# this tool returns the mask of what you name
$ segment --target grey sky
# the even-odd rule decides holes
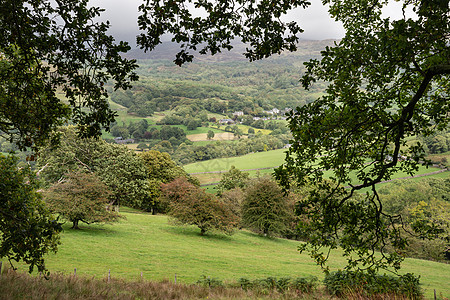
[[[106,9],[102,16],[102,20],[110,19],[111,25],[111,33],[115,36],[117,40],[125,40],[129,42],[131,46],[135,47],[135,38],[138,33],[137,19],[138,13],[138,6],[144,2],[144,0],[90,0],[91,5],[98,6]],[[344,36],[344,31],[340,23],[335,22],[329,15],[326,7],[322,6],[322,1],[318,0],[311,0],[312,5],[305,10],[299,8],[292,12],[287,16],[287,20],[296,20],[305,31],[300,37],[302,39],[319,40],[328,39],[338,39]],[[384,10],[385,14],[394,18],[399,18],[401,15],[401,2],[391,2],[390,5]]]

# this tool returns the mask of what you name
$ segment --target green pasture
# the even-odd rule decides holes
[[[174,279],[176,274],[178,283],[194,283],[203,275],[226,281],[235,281],[242,277],[253,279],[272,276],[277,277],[290,276],[294,277],[313,275],[323,278],[323,273],[310,257],[297,251],[298,241],[264,237],[247,231],[240,231],[231,236],[216,234],[200,235],[200,230],[194,226],[180,227],[169,224],[166,216],[143,213],[123,209],[124,219],[113,225],[96,225],[82,226],[82,230],[71,230],[69,224],[65,224],[58,253],[47,256],[47,266],[51,272],[59,272],[70,275],[77,268],[77,275],[93,276],[106,279],[109,269],[113,278],[118,277],[131,280],[139,279],[141,272],[144,279],[153,280]],[[427,297],[431,297],[434,289],[446,297],[450,297],[450,265],[428,261],[413,259],[406,259],[401,272],[412,272],[421,276],[421,282],[426,291]],[[331,270],[336,270],[343,267],[345,263],[341,251],[334,251],[330,259]],[[19,269],[25,271],[27,267],[20,265]]]
[[[183,167],[189,173],[215,172],[220,171],[224,172],[230,169],[233,165],[238,169],[242,170],[266,168],[274,168],[284,163],[285,153],[286,149],[279,149],[270,151],[253,153],[238,157],[224,158],[216,159],[188,164]],[[202,184],[218,182],[222,175],[218,173],[206,173],[204,174],[197,174],[194,176],[198,178]],[[427,167],[420,166],[415,175],[425,174],[440,170],[439,168]],[[271,173],[274,169],[267,169],[261,170],[248,171],[251,177],[255,177],[258,173]],[[396,179],[410,176],[406,172],[398,172],[391,178]],[[437,174],[429,175],[438,178],[446,178],[450,176],[450,172],[446,172]],[[327,171],[323,173],[325,177],[331,177],[333,172]],[[352,175],[352,179],[356,182],[356,176]],[[419,180],[420,178],[415,178],[415,180]]]
[[[279,166],[284,162],[285,154],[286,149],[280,149],[276,150],[262,152],[258,152],[249,154],[243,156],[226,158],[221,158],[184,165],[184,169],[189,173],[208,172],[217,171],[226,171],[230,169],[233,165],[238,169],[242,170],[245,169],[251,169],[271,167]]]

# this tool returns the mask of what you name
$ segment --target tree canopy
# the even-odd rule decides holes
[[[109,23],[99,23],[94,20],[103,12],[99,7],[88,7],[88,0],[49,1],[27,0],[6,0],[0,2],[0,134],[17,144],[21,150],[30,147],[40,146],[48,140],[50,132],[70,119],[80,125],[80,132],[84,135],[98,135],[102,127],[109,128],[110,122],[114,120],[115,113],[108,106],[106,89],[103,84],[112,79],[115,89],[121,88],[125,89],[130,87],[130,81],[138,79],[133,71],[137,66],[135,61],[122,58],[121,54],[129,50],[129,46],[122,42],[115,44],[113,37],[107,34]],[[61,96],[65,97],[66,102],[61,101]]]
[[[51,211],[58,214],[73,223],[72,229],[79,229],[78,222],[83,222],[87,224],[103,222],[113,222],[119,220],[119,215],[110,207],[108,197],[111,193],[109,189],[95,174],[78,171],[80,172],[66,174],[64,181],[53,184],[44,194],[44,198]]]
[[[250,180],[244,192],[244,198],[242,202],[242,221],[244,226],[267,236],[275,233],[279,233],[285,230],[287,227],[288,220],[291,214],[288,198],[284,195],[280,186],[270,177],[261,177]]]
[[[20,261],[21,260],[28,264],[30,272],[36,267],[40,271],[45,271],[45,266],[43,256],[50,251],[55,251],[59,242],[58,232],[62,231],[61,225],[51,214],[42,200],[41,194],[36,191],[38,187],[34,173],[27,167],[19,169],[17,165],[17,158],[11,155],[7,156],[0,154],[0,258],[5,257],[10,260]]]
[[[334,248],[340,245],[346,252],[350,267],[374,268],[391,266],[398,267],[402,257],[385,251],[387,245],[403,248],[406,242],[395,224],[399,218],[385,213],[375,186],[380,181],[390,179],[393,173],[401,171],[411,174],[417,170],[419,164],[425,163],[423,146],[419,143],[408,143],[408,138],[417,135],[427,136],[448,126],[449,119],[450,30],[448,1],[409,1],[404,3],[402,19],[394,20],[383,16],[382,10],[388,1],[344,1],[323,1],[330,4],[330,15],[342,22],[346,31],[346,36],[333,47],[328,47],[323,51],[321,60],[312,60],[306,64],[307,70],[300,81],[306,89],[320,79],[329,83],[325,96],[310,104],[298,108],[289,115],[289,125],[293,135],[293,142],[286,159],[286,163],[277,171],[278,177],[287,187],[292,179],[301,184],[309,181],[319,189],[302,205],[311,217],[310,232],[321,232],[310,241],[312,255],[322,265],[326,260],[322,246]],[[355,192],[370,187],[370,192],[364,197],[354,199]],[[332,181],[324,182],[326,170],[332,173]],[[405,12],[408,8],[414,12],[415,17],[408,17]],[[375,249],[382,251],[381,259],[375,257]],[[351,253],[357,253],[359,258],[352,257]]]
[[[110,203],[116,205],[128,205],[132,207],[140,207],[149,195],[149,189],[147,171],[141,158],[123,145],[109,144],[102,140],[98,140],[94,138],[82,138],[77,135],[73,127],[61,127],[58,134],[61,135],[61,141],[57,148],[49,146],[40,149],[40,155],[37,161],[37,167],[39,170],[39,175],[47,185],[65,180],[68,173],[81,171],[96,174],[104,184],[110,188],[112,193],[109,196]]]
[[[172,35],[172,41],[180,43],[181,51],[176,55],[175,63],[179,65],[193,60],[194,55],[191,53],[197,51],[201,54],[211,53],[213,55],[225,49],[229,50],[233,48],[232,43],[236,38],[241,38],[242,42],[248,45],[245,56],[251,60],[257,60],[285,50],[295,51],[298,39],[297,34],[303,31],[296,22],[284,22],[280,19],[290,10],[297,7],[305,7],[309,5],[308,1],[301,0],[283,1],[285,0],[275,1],[240,0],[233,2],[224,0],[176,1],[161,2],[156,0],[146,0],[139,8],[141,14],[138,19],[139,28],[145,32],[137,36],[137,43],[145,50],[153,50],[161,41],[161,36],[167,33]],[[205,17],[197,16],[197,12],[206,12]],[[191,2],[194,7],[190,6]]]

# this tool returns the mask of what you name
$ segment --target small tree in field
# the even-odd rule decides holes
[[[209,130],[207,133],[207,139],[210,140],[214,138],[215,134],[212,130]]]
[[[218,199],[213,195],[207,193],[202,189],[191,184],[184,178],[179,178],[170,183],[162,185],[162,194],[163,202],[168,203],[168,215],[177,222],[182,224],[195,225],[199,227],[202,235],[213,229],[223,232],[227,234],[232,234],[234,229],[238,226],[239,219],[226,204]]]
[[[242,220],[244,225],[250,229],[268,235],[275,233],[280,233],[286,229],[288,219],[291,214],[288,201],[284,195],[282,190],[275,181],[268,177],[252,179],[247,186],[242,205]]]
[[[97,222],[113,222],[118,220],[119,216],[117,213],[108,209],[108,197],[111,193],[106,185],[102,183],[96,175],[80,172],[76,173],[68,173],[64,182],[53,184],[45,193],[45,199],[52,211],[60,215],[73,223],[72,229],[79,229],[78,225],[80,221],[89,224]]]

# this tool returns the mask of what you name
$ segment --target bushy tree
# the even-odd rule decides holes
[[[231,210],[234,215],[238,217],[239,224],[240,222],[241,224],[242,214],[242,204],[244,197],[244,192],[241,188],[237,187],[232,189],[223,191],[220,196],[220,200]]]
[[[273,180],[269,177],[259,177],[261,178],[252,179],[248,184],[245,190],[244,197],[242,204],[242,221],[245,227],[249,228],[266,236],[281,232],[286,229],[288,216],[292,214],[289,209],[289,204],[280,186]]]
[[[222,194],[224,191],[229,190],[236,188],[244,188],[246,185],[249,179],[249,173],[247,172],[243,172],[238,169],[234,166],[231,166],[230,170],[222,174],[221,179],[217,187],[218,194]]]
[[[162,195],[163,201],[167,203],[168,207],[168,215],[181,224],[195,225],[200,228],[202,235],[211,230],[217,230],[228,234],[232,234],[234,230],[238,225],[239,219],[230,209],[226,204],[211,194],[206,193],[206,191],[189,183],[185,178],[179,178],[170,183],[162,185]]]
[[[7,258],[8,260],[23,261],[28,264],[30,272],[36,267],[40,271],[45,271],[45,265],[43,256],[51,251],[55,252],[59,243],[59,237],[58,233],[62,230],[61,225],[51,214],[42,200],[40,194],[36,190],[38,186],[34,173],[27,167],[19,169],[17,165],[17,157],[0,155],[0,258]]]
[[[96,223],[109,223],[119,220],[119,215],[113,209],[108,198],[111,193],[109,189],[95,174],[78,171],[79,172],[66,174],[65,178],[62,182],[58,182],[52,185],[44,194],[44,198],[49,207],[52,212],[58,214],[67,220],[73,223],[72,229],[79,229],[79,222],[83,222],[87,224]]]
[[[37,168],[40,169],[40,176],[48,186],[49,185],[65,179],[66,174],[81,170],[85,172],[94,173],[100,178],[100,180],[110,188],[112,192],[109,197],[111,204],[118,205],[126,205],[139,208],[149,195],[148,176],[143,161],[133,152],[128,149],[124,146],[115,144],[109,144],[102,140],[90,138],[81,138],[77,136],[74,127],[64,127],[59,129],[59,133],[61,136],[61,142],[58,148],[47,147],[40,150],[40,155],[37,161]]]
[[[210,130],[207,132],[207,139],[209,140],[213,139],[215,135],[214,131]]]
[[[167,205],[158,201],[161,190],[161,184],[170,182],[181,177],[186,178],[191,183],[198,186],[199,184],[198,180],[185,172],[183,168],[179,166],[173,161],[168,153],[152,150],[139,154],[140,159],[141,158],[146,169],[150,187],[150,195],[146,200],[141,207],[148,211],[152,211],[153,215],[159,212],[165,213]]]

